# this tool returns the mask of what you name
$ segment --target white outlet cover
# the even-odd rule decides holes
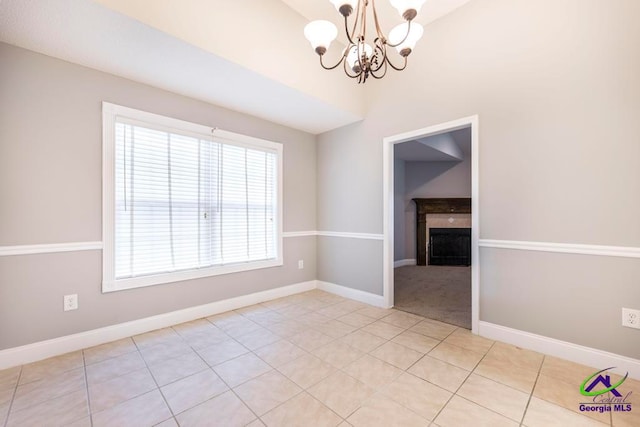
[[[76,294],[72,294],[70,295],[65,295],[63,298],[63,310],[65,311],[69,311],[78,309],[78,295]]]
[[[640,310],[636,310],[627,308],[622,308],[622,326],[633,328],[640,329]]]

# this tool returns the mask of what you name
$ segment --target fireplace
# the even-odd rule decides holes
[[[471,228],[429,228],[428,265],[453,266],[469,266],[471,263]]]
[[[471,251],[470,247],[471,241],[470,235],[471,219],[471,198],[415,198],[417,213],[416,235],[417,265],[426,265],[429,259],[429,264],[440,265],[470,265],[471,261],[470,255]],[[436,237],[435,253],[431,250],[432,244],[426,244],[432,241],[430,231],[440,229],[446,229],[451,236],[440,236]],[[451,230],[467,230],[465,231],[449,231]],[[448,264],[453,261],[457,264]],[[455,251],[462,255],[456,255]],[[465,256],[464,250],[468,251]],[[467,248],[463,250],[459,248]]]

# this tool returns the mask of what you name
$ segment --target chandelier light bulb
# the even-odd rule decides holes
[[[398,25],[391,30],[389,34],[389,42],[394,45],[400,43],[396,48],[399,54],[404,57],[408,56],[415,47],[416,43],[422,36],[424,31],[423,27],[419,24],[411,22],[409,30],[409,23],[403,23]]]
[[[367,59],[371,59],[373,52],[373,48],[368,44],[361,42],[360,41],[357,45],[352,45],[347,56],[346,60],[349,67],[354,72],[358,73],[362,68],[360,63],[362,54]],[[358,45],[359,44],[360,48],[358,50]]]
[[[396,8],[401,16],[406,20],[412,20],[417,14],[426,0],[389,0],[392,6]]]
[[[369,78],[381,79],[386,75],[388,70],[403,71],[407,66],[408,57],[423,34],[423,27],[413,21],[426,0],[388,0],[399,11],[405,22],[392,30],[388,37],[381,27],[375,5],[375,0],[329,0],[342,16],[347,44],[340,56],[336,58],[336,62],[328,62],[325,55],[331,43],[337,36],[338,30],[334,24],[324,20],[314,21],[305,26],[304,33],[318,56],[321,67],[326,70],[332,70],[341,67],[349,78],[357,79],[357,83],[364,83]],[[367,35],[367,27],[375,30],[374,34]],[[373,19],[372,25],[367,26],[367,18]],[[398,55],[389,48],[397,48]]]
[[[319,55],[323,55],[329,47],[332,41],[336,39],[338,31],[334,24],[325,20],[317,20],[311,22],[304,27],[304,35],[311,44],[313,48]]]

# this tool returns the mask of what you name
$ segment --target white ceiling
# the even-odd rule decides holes
[[[365,115],[364,87],[347,78],[338,70],[331,72],[320,69],[317,57],[303,37],[302,29],[309,20],[331,18],[340,24],[340,17],[328,0],[180,0],[155,0],[151,3],[147,0],[1,0],[0,5],[0,41],[8,43],[259,117],[294,128],[317,134],[361,120]],[[416,20],[427,24],[470,0],[429,0]],[[378,1],[383,28],[390,28],[401,20],[387,1]],[[341,47],[337,46],[327,54],[339,54]]]
[[[281,0],[310,21],[320,19],[327,20],[334,23],[338,27],[340,35],[344,26],[344,20],[329,0]],[[414,22],[418,22],[424,26],[434,21],[469,2],[471,0],[427,0],[418,14]],[[375,4],[383,31],[387,31],[396,25],[405,22],[388,0],[378,0]]]
[[[423,138],[394,145],[394,155],[396,159],[406,161],[433,162],[450,161],[459,162],[463,160],[471,154],[471,128],[464,128],[458,130],[425,138]]]

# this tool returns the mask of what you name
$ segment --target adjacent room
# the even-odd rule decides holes
[[[471,127],[395,144],[394,147],[394,308],[471,330],[471,186]]]
[[[640,426],[640,167],[640,2],[636,0],[259,0],[1,0],[0,5],[0,426],[306,426]]]
[[[471,330],[471,127],[455,130],[394,145],[394,308]]]

